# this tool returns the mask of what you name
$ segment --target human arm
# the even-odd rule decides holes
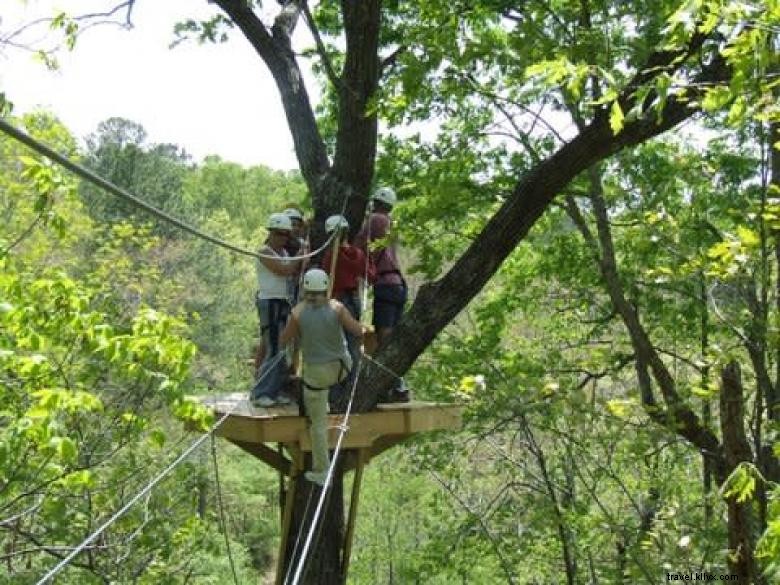
[[[279,340],[282,347],[287,344],[294,338],[298,337],[300,329],[299,328],[299,322],[298,317],[300,313],[300,304],[294,308],[286,325],[280,336]]]
[[[260,250],[260,254],[265,254],[258,259],[268,270],[280,276],[290,276],[298,273],[300,269],[300,261],[293,261],[287,260],[283,257],[274,258],[266,257],[272,253],[271,248],[265,247]]]

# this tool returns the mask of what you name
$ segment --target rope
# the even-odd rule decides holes
[[[223,500],[219,473],[219,469],[217,457],[216,442],[213,432],[211,435],[211,452],[214,466],[215,480],[219,514],[225,541],[226,549],[233,578],[235,585],[239,585],[239,582],[231,549]]]
[[[196,449],[216,431],[235,410],[241,402],[239,401],[215,423],[209,431],[197,440],[151,481],[126,504],[84,540],[69,554],[39,580],[36,585],[42,585],[48,582],[70,563],[74,558],[115,522],[120,518],[142,498],[147,494]],[[273,363],[261,379],[271,372],[276,363]],[[285,354],[281,352],[273,359],[279,361]]]
[[[310,490],[304,510],[301,523],[298,530],[295,543],[285,575],[283,583],[288,583],[289,581],[290,573],[294,564],[294,561],[297,555],[303,532],[304,521],[308,515],[310,505],[313,499],[314,490]]]
[[[365,216],[366,228],[365,266],[363,284],[363,291],[361,302],[361,320],[365,320],[362,318],[367,314],[368,294],[369,285],[368,280],[369,269],[371,260],[370,255],[371,233],[371,215],[372,201],[369,201],[366,207],[366,212]]]
[[[329,466],[327,473],[307,536],[300,559],[292,580],[292,585],[297,585],[299,581],[313,538],[314,532],[323,509],[325,499],[328,492],[333,474],[338,458],[343,440],[349,428],[347,424],[350,416],[355,394],[357,383],[360,377],[362,361],[362,354],[357,365],[357,374],[354,379],[349,400],[344,417],[340,426],[340,431],[334,451],[333,457]]]
[[[0,130],[28,147],[62,166],[74,174],[86,180],[158,218],[175,226],[197,237],[235,253],[260,259],[276,259],[276,257],[248,250],[201,231],[181,220],[147,203],[138,197],[106,180],[88,169],[56,151],[0,118]],[[333,236],[330,236],[320,248],[306,254],[287,258],[291,260],[307,259],[315,256],[324,250],[329,244]],[[345,195],[344,208],[347,199]]]
[[[394,371],[387,366],[376,360],[370,356],[364,355],[365,358],[381,369],[390,374],[399,380],[403,380],[403,377],[399,375]]]
[[[329,489],[331,480],[338,458],[343,440],[349,428],[348,423],[358,382],[362,372],[363,357],[369,357],[362,353],[356,368],[357,373],[354,379],[348,403],[343,420],[339,426],[339,434],[332,458],[309,529],[305,543],[291,584],[296,585],[301,577],[319,520]],[[284,583],[289,583],[290,573],[297,551],[304,524],[302,520],[296,539],[296,542],[285,577]],[[335,278],[335,271],[338,252],[338,247],[334,247],[331,269],[331,286]],[[366,259],[363,278],[366,294],[369,268],[368,242],[367,240]],[[304,521],[314,492],[311,489],[303,516]],[[367,210],[367,233],[370,241],[370,210]],[[364,300],[361,312],[361,318],[366,313]],[[341,230],[334,230],[335,233]]]
[[[332,235],[336,236],[333,241],[332,253],[329,270],[330,277],[329,280],[327,294],[327,298],[330,299],[332,295],[336,278],[336,270],[340,249],[342,237],[342,228],[336,228],[332,233]]]

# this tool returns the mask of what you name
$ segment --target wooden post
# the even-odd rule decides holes
[[[278,557],[276,579],[275,580],[276,585],[283,585],[284,575],[284,565],[287,545],[295,501],[295,494],[298,476],[303,468],[303,459],[302,454],[299,449],[294,448],[290,449],[293,466],[291,466],[287,492],[286,493],[279,550]]]
[[[342,574],[346,578],[347,572],[349,567],[353,537],[354,537],[354,527],[358,509],[360,486],[361,486],[363,470],[368,456],[368,449],[364,448],[357,449],[357,459],[355,467],[355,474],[353,480],[352,491],[343,551],[342,558]]]

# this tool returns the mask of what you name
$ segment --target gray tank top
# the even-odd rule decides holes
[[[335,311],[328,303],[316,307],[306,302],[299,316],[299,322],[301,342],[301,348],[304,362],[315,363],[324,363],[339,360],[343,360],[349,369],[350,358],[341,324]]]

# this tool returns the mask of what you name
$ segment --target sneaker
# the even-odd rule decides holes
[[[311,482],[320,486],[324,486],[327,478],[327,472],[319,472],[307,471],[304,475],[305,479]]]
[[[276,401],[268,396],[262,394],[262,396],[255,398],[251,400],[251,404],[256,407],[260,407],[265,408],[273,406],[276,404]]]
[[[401,391],[397,389],[394,389],[391,394],[390,401],[396,403],[406,403],[410,402],[410,394],[408,390]]]
[[[292,401],[289,397],[279,394],[281,395],[278,395],[275,401],[277,405],[288,405],[292,403]]]

